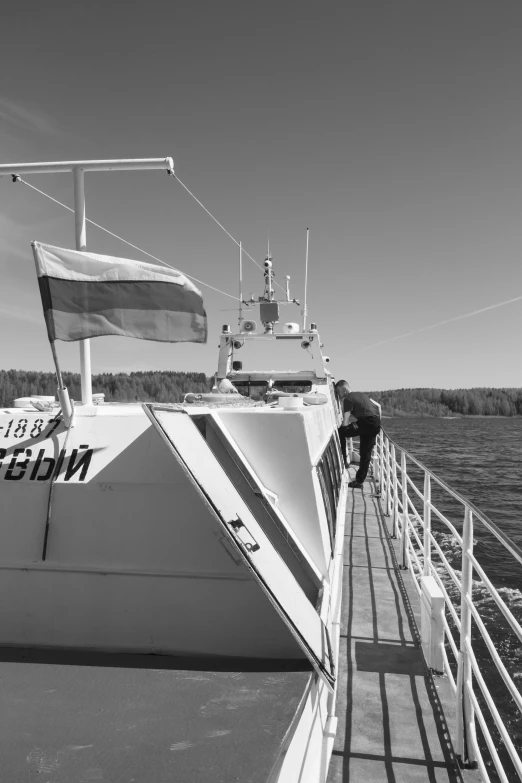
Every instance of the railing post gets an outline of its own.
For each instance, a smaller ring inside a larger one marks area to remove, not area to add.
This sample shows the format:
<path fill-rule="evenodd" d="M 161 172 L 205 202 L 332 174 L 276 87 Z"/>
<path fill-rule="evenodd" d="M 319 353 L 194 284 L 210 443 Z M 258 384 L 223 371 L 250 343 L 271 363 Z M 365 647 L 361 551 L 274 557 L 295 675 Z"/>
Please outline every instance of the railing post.
<path fill-rule="evenodd" d="M 383 488 L 384 512 L 386 516 L 388 512 L 388 476 L 387 472 L 388 450 L 388 446 L 387 439 L 384 435 L 383 440 Z"/>
<path fill-rule="evenodd" d="M 392 479 L 392 537 L 397 539 L 398 535 L 398 492 L 397 469 L 395 446 L 392 442 L 391 447 Z"/>
<path fill-rule="evenodd" d="M 383 436 L 383 460 L 382 464 L 383 474 L 383 495 L 385 506 L 385 512 L 386 514 L 387 491 L 387 441 L 386 436 Z"/>
<path fill-rule="evenodd" d="M 403 450 L 401 453 L 401 470 L 403 514 L 402 535 L 401 547 L 402 561 L 401 568 L 406 569 L 407 567 L 407 555 L 409 539 L 409 521 L 408 498 L 407 468 L 406 463 L 406 455 Z"/>
<path fill-rule="evenodd" d="M 392 462 L 391 445 L 389 439 L 387 439 L 388 448 L 387 455 L 387 489 L 388 487 L 387 496 L 387 515 L 390 516 L 392 515 L 392 507 L 393 509 L 392 500 L 393 481 L 392 478 L 393 474 L 392 469 Z"/>
<path fill-rule="evenodd" d="M 384 434 L 382 431 L 378 437 L 379 443 L 379 490 L 382 497 L 384 493 Z"/>
<path fill-rule="evenodd" d="M 424 503 L 423 526 L 424 560 L 423 576 L 429 576 L 431 572 L 431 540 L 430 536 L 431 532 L 431 483 L 429 473 L 425 470 L 424 479 Z"/>
<path fill-rule="evenodd" d="M 378 446 L 377 442 L 376 445 L 372 452 L 372 466 L 373 478 L 376 492 L 380 491 L 378 485 L 379 479 L 379 469 Z"/>
<path fill-rule="evenodd" d="M 386 436 L 385 443 L 385 515 L 390 517 L 391 483 L 390 458 L 390 447 L 389 440 Z"/>
<path fill-rule="evenodd" d="M 376 494 L 379 494 L 379 444 L 380 432 L 377 437 L 375 446 L 372 450 L 372 456 L 371 460 L 373 480 Z"/>
<path fill-rule="evenodd" d="M 467 649 L 471 642 L 471 627 L 472 615 L 468 600 L 472 601 L 472 582 L 473 568 L 469 556 L 473 551 L 473 518 L 471 509 L 466 505 L 462 539 L 462 556 L 460 628 L 460 639 L 457 680 L 456 749 L 457 755 L 462 764 L 473 766 L 476 761 L 472 743 L 469 739 L 473 736 L 475 719 L 473 707 L 469 694 L 472 686 L 472 668 Z"/>

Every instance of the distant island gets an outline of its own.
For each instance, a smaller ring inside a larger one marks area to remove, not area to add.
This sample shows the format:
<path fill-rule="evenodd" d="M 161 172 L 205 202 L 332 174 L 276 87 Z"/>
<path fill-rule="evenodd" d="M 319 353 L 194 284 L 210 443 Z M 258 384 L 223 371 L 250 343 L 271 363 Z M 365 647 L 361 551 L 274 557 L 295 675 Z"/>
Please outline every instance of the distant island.
<path fill-rule="evenodd" d="M 381 404 L 384 416 L 522 416 L 522 388 L 476 388 L 452 390 L 418 388 L 366 392 Z M 137 401 L 180 402 L 186 392 L 205 392 L 211 390 L 213 378 L 197 372 L 144 371 L 127 373 L 105 373 L 92 376 L 93 393 L 104 392 L 106 401 L 133 402 Z M 18 370 L 0 370 L 0 406 L 11 406 L 15 398 L 36 395 L 56 395 L 56 378 L 54 373 Z M 63 372 L 64 381 L 73 399 L 81 400 L 81 387 L 79 373 Z"/>
<path fill-rule="evenodd" d="M 371 398 L 380 403 L 384 416 L 429 416 L 436 417 L 459 416 L 522 416 L 522 388 L 477 388 L 450 390 L 421 388 L 367 392 Z"/>

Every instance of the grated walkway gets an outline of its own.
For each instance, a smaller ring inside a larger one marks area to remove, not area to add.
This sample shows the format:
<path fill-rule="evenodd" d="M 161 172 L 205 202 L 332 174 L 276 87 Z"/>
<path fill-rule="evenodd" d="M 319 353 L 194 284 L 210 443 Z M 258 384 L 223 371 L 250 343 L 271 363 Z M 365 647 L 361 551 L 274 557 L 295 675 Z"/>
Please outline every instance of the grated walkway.
<path fill-rule="evenodd" d="M 366 481 L 363 491 L 349 489 L 346 514 L 343 597 L 337 705 L 338 727 L 327 783 L 408 783 L 412 781 L 480 783 L 479 772 L 460 771 L 453 749 L 446 719 L 453 721 L 453 709 L 443 710 L 441 699 L 448 702 L 449 686 L 445 677 L 432 677 L 426 667 L 420 647 L 416 616 L 418 602 L 410 573 L 399 570 L 387 527 L 391 520 L 384 516 L 372 482 Z"/>

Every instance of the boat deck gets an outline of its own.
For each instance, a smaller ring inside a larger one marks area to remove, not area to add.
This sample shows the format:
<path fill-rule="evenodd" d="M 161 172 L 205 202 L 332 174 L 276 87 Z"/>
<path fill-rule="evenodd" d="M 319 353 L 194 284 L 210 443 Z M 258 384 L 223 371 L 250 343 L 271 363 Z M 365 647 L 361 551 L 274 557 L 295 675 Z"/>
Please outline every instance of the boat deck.
<path fill-rule="evenodd" d="M 448 731 L 454 735 L 449 685 L 445 677 L 432 677 L 427 668 L 420 648 L 418 602 L 411 574 L 398 570 L 393 543 L 389 534 L 390 519 L 384 516 L 372 482 L 366 481 L 363 490 L 348 490 L 346 517 L 343 587 L 337 706 L 338 726 L 327 783 L 393 783 L 457 781 L 480 781 L 480 773 L 459 769 Z"/>
<path fill-rule="evenodd" d="M 2 738 L 2 780 L 20 783 L 124 783 L 234 783 L 266 783 L 311 673 L 306 662 L 269 662 L 265 661 L 184 659 L 147 655 L 129 655 L 3 648 L 0 652 L 0 734 Z"/>
<path fill-rule="evenodd" d="M 310 676 L 308 661 L 210 661 L 178 658 L 5 648 L 0 650 L 2 764 L 4 780 L 52 783 L 94 783 L 98 781 L 180 781 L 223 783 L 266 783 Z M 430 676 L 419 647 L 419 604 L 409 572 L 399 571 L 389 530 L 390 519 L 385 517 L 369 480 L 362 490 L 349 490 L 346 511 L 343 598 L 337 705 L 338 725 L 327 783 L 408 783 L 412 781 L 480 783 L 480 773 L 459 769 L 450 738 L 454 734 L 452 701 L 446 678 Z"/>

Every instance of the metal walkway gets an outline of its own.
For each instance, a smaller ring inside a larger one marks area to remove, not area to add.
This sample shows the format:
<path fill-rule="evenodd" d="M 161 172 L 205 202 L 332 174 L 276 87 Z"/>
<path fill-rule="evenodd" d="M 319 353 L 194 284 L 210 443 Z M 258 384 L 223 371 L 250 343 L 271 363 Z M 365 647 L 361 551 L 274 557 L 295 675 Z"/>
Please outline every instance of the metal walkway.
<path fill-rule="evenodd" d="M 409 572 L 399 571 L 387 525 L 389 519 L 383 516 L 379 500 L 374 493 L 373 482 L 367 481 L 363 490 L 349 490 L 346 515 L 343 598 L 339 664 L 339 678 L 337 702 L 338 727 L 327 783 L 406 783 L 410 781 L 451 782 L 466 781 L 480 783 L 478 772 L 460 770 L 450 739 L 452 711 L 443 712 L 443 702 L 449 702 L 449 689 L 444 677 L 432 677 L 428 671 L 420 648 L 418 602 Z"/>

